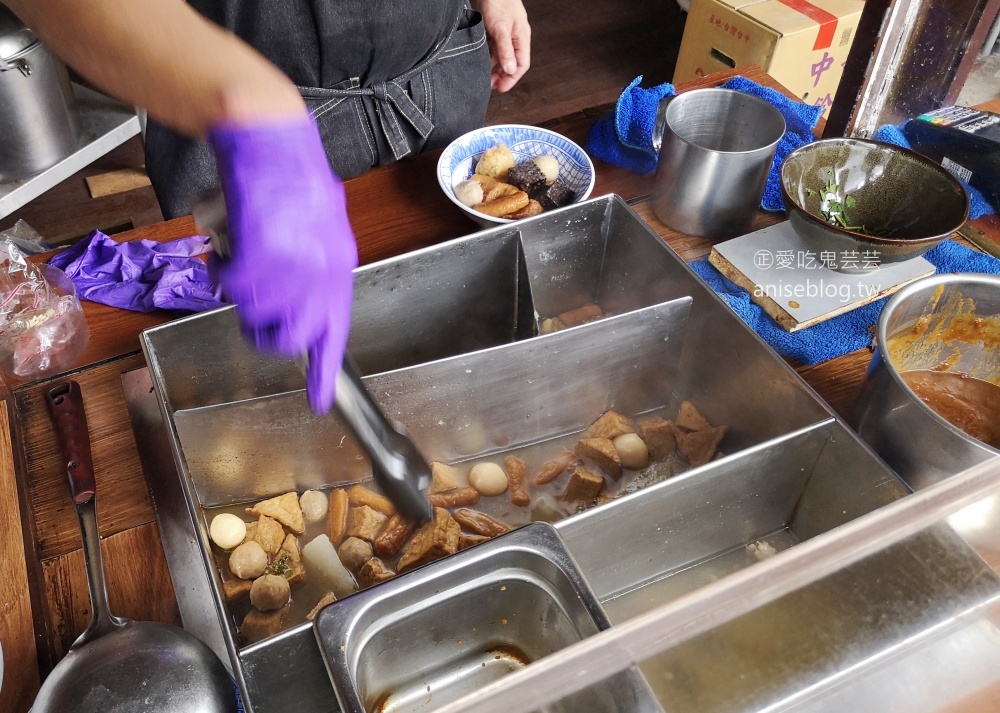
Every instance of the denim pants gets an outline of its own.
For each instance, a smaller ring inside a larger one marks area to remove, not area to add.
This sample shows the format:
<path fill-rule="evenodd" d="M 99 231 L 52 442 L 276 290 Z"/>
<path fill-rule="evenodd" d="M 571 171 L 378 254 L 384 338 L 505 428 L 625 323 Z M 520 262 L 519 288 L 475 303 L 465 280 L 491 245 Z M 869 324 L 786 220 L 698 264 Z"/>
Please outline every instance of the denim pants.
<path fill-rule="evenodd" d="M 329 160 L 336 174 L 344 180 L 419 152 L 443 147 L 459 135 L 484 124 L 490 92 L 490 61 L 483 18 L 459 0 L 368 0 L 353 8 L 353 17 L 333 15 L 325 18 L 305 10 L 306 19 L 288 13 L 304 11 L 292 2 L 269 3 L 240 0 L 221 4 L 241 6 L 260 12 L 263 5 L 285 16 L 290 22 L 258 24 L 247 20 L 246 15 L 204 14 L 234 30 L 286 71 L 296 84 L 320 130 Z M 218 185 L 216 167 L 210 150 L 204 142 L 189 140 L 150 120 L 146 135 L 146 166 L 165 218 L 188 214 L 192 196 Z M 273 35 L 282 27 L 295 36 L 296 55 L 289 56 L 289 42 L 277 43 Z M 407 17 L 393 15 L 389 10 L 402 1 L 424 11 Z M 287 29 L 292 19 L 328 28 L 326 33 L 299 26 Z M 351 5 L 350 0 L 316 0 L 319 7 Z M 379 38 L 365 38 L 375 20 Z M 357 76 L 336 76 L 344 71 L 356 72 Z M 393 77 L 382 77 L 381 73 L 398 71 Z M 350 25 L 358 25 L 353 36 Z"/>

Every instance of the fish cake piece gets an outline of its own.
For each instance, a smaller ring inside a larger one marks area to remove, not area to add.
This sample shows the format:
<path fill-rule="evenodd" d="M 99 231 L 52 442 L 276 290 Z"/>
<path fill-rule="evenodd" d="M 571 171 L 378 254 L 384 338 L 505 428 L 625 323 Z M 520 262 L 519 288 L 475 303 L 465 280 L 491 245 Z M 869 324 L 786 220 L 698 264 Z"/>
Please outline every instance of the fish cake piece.
<path fill-rule="evenodd" d="M 257 525 L 255 529 L 254 540 L 259 543 L 270 558 L 275 556 L 281 548 L 286 536 L 284 529 L 278 521 L 266 515 L 261 515 L 258 520 Z"/>
<path fill-rule="evenodd" d="M 232 603 L 249 596 L 250 589 L 252 588 L 253 580 L 248 580 L 234 579 L 227 575 L 223 574 L 222 579 L 224 597 L 226 601 Z"/>
<path fill-rule="evenodd" d="M 520 210 L 526 207 L 530 200 L 527 194 L 522 191 L 517 191 L 515 194 L 494 199 L 473 206 L 473 209 L 479 212 L 492 217 L 506 217 L 510 214 Z"/>
<path fill-rule="evenodd" d="M 711 424 L 697 409 L 690 401 L 684 401 L 681 405 L 676 421 L 676 425 L 689 431 L 696 431 L 711 428 Z"/>
<path fill-rule="evenodd" d="M 603 311 L 598 305 L 592 304 L 588 304 L 578 308 L 561 313 L 557 317 L 567 328 L 581 325 L 599 319 L 603 317 Z"/>
<path fill-rule="evenodd" d="M 568 449 L 564 449 L 559 455 L 544 464 L 541 469 L 533 478 L 534 485 L 543 485 L 549 483 L 571 467 L 575 466 L 580 462 L 579 458 L 575 452 Z"/>
<path fill-rule="evenodd" d="M 241 544 L 254 540 L 256 536 L 256 530 L 258 525 L 257 520 L 253 522 L 247 523 L 246 530 L 246 534 Z"/>
<path fill-rule="evenodd" d="M 301 553 L 298 538 L 292 534 L 288 534 L 285 538 L 280 549 L 279 553 L 287 552 L 289 555 L 289 562 L 301 562 Z"/>
<path fill-rule="evenodd" d="M 366 588 L 385 581 L 394 577 L 396 573 L 389 568 L 377 557 L 373 557 L 364 564 L 359 571 L 357 577 L 358 583 L 361 588 Z"/>
<path fill-rule="evenodd" d="M 576 445 L 575 450 L 578 456 L 591 461 L 604 472 L 617 480 L 621 477 L 622 471 L 621 459 L 613 442 L 607 438 L 592 438 L 579 441 Z"/>
<path fill-rule="evenodd" d="M 496 200 L 500 198 L 516 195 L 521 190 L 507 183 L 498 181 L 489 188 L 484 191 L 483 203 Z"/>
<path fill-rule="evenodd" d="M 457 468 L 436 461 L 430 463 L 432 478 L 432 482 L 426 493 L 430 495 L 456 489 L 467 486 L 468 482 Z"/>
<path fill-rule="evenodd" d="M 456 511 L 453 517 L 461 526 L 475 534 L 493 538 L 494 537 L 509 532 L 510 528 L 503 523 L 483 513 L 465 508 Z"/>
<path fill-rule="evenodd" d="M 347 521 L 347 516 L 349 509 L 349 502 L 347 491 L 343 489 L 338 489 L 333 492 L 330 497 L 329 507 L 327 517 L 327 525 L 326 529 L 328 537 L 333 545 L 337 545 L 342 541 L 346 533 Z"/>
<path fill-rule="evenodd" d="M 513 505 L 520 507 L 525 507 L 531 504 L 531 496 L 526 487 L 527 473 L 525 461 L 515 456 L 507 456 L 504 461 L 504 466 L 508 479 L 508 491 L 510 500 Z"/>
<path fill-rule="evenodd" d="M 535 216 L 541 214 L 544 210 L 539 202 L 533 199 L 529 199 L 528 205 L 524 208 L 508 215 L 507 218 L 518 220 Z"/>
<path fill-rule="evenodd" d="M 384 514 L 366 505 L 350 508 L 347 517 L 346 533 L 348 537 L 355 537 L 373 543 L 389 518 Z"/>
<path fill-rule="evenodd" d="M 436 507 L 447 508 L 464 507 L 477 504 L 480 500 L 481 494 L 476 488 L 470 486 L 448 491 L 438 493 L 428 496 L 428 500 L 432 506 Z"/>
<path fill-rule="evenodd" d="M 582 435 L 582 439 L 597 438 L 605 438 L 611 440 L 621 435 L 636 432 L 636 426 L 631 419 L 613 410 L 608 410 L 597 419 Z"/>
<path fill-rule="evenodd" d="M 568 501 L 590 502 L 597 498 L 604 486 L 604 478 L 582 465 L 578 465 L 571 474 L 562 498 Z"/>
<path fill-rule="evenodd" d="M 282 495 L 256 503 L 253 507 L 246 509 L 246 513 L 255 516 L 265 515 L 276 520 L 296 534 L 302 535 L 304 531 L 304 520 L 297 493 L 293 491 Z"/>
<path fill-rule="evenodd" d="M 461 526 L 443 507 L 435 507 L 433 520 L 420 528 L 406 546 L 400 558 L 397 568 L 398 572 L 402 573 L 458 551 L 461 533 Z"/>
<path fill-rule="evenodd" d="M 475 174 L 487 175 L 502 181 L 506 181 L 510 169 L 516 165 L 516 159 L 505 144 L 501 143 L 484 151 L 477 162 L 475 169 Z"/>
<path fill-rule="evenodd" d="M 491 539 L 493 539 L 484 535 L 472 534 L 462 531 L 460 539 L 459 549 L 463 550 Z"/>
<path fill-rule="evenodd" d="M 390 559 L 396 555 L 400 549 L 416 528 L 413 522 L 404 518 L 398 513 L 392 516 L 374 541 L 373 546 L 374 552 L 380 557 Z"/>
<path fill-rule="evenodd" d="M 317 603 L 306 616 L 307 621 L 313 621 L 320 611 L 328 605 L 335 602 L 336 598 L 333 592 L 328 591 Z"/>
<path fill-rule="evenodd" d="M 271 611 L 263 612 L 252 606 L 240 627 L 240 636 L 244 644 L 251 644 L 277 634 L 282 630 L 284 622 L 290 610 L 291 604 L 290 602 L 280 609 Z"/>
<path fill-rule="evenodd" d="M 702 465 L 712 460 L 715 455 L 717 447 L 723 438 L 727 430 L 726 426 L 718 426 L 680 435 L 677 438 L 678 450 L 693 468 Z"/>
<path fill-rule="evenodd" d="M 644 419 L 639 425 L 642 438 L 646 445 L 649 452 L 650 459 L 654 461 L 662 461 L 674 454 L 677 448 L 675 427 L 672 422 L 657 416 Z"/>
<path fill-rule="evenodd" d="M 306 570 L 301 560 L 301 553 L 298 540 L 293 534 L 288 534 L 274 560 L 269 568 L 274 574 L 280 574 L 292 585 L 303 583 L 307 580 Z M 284 557 L 284 567 L 278 566 L 282 561 Z"/>
<path fill-rule="evenodd" d="M 502 182 L 493 177 L 477 173 L 471 176 L 469 180 L 473 180 L 479 183 L 485 191 Z"/>
<path fill-rule="evenodd" d="M 347 491 L 348 499 L 350 504 L 356 506 L 367 506 L 387 516 L 392 516 L 396 511 L 395 507 L 389 499 L 361 485 L 353 485 Z"/>

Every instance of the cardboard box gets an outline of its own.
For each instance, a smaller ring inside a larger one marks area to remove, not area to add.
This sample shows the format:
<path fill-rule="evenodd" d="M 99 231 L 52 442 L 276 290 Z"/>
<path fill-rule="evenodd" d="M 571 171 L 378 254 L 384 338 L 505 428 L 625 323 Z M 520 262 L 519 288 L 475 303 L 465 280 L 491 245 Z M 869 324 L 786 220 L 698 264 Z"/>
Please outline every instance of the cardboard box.
<path fill-rule="evenodd" d="M 692 79 L 717 71 L 756 64 L 806 103 L 824 106 L 826 115 L 833 101 L 864 5 L 864 0 L 693 0 L 687 20 L 674 76 L 675 83 Z"/>

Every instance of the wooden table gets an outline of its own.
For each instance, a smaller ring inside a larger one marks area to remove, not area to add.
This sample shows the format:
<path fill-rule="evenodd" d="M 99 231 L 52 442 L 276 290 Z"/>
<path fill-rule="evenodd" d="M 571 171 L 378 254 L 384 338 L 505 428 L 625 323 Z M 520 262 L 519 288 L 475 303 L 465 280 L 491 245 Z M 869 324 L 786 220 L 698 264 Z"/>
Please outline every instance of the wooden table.
<path fill-rule="evenodd" d="M 64 470 L 42 397 L 50 381 L 18 385 L 6 393 L 6 410 L 0 409 L 0 558 L 4 576 L 0 580 L 0 633 L 6 669 L 0 696 L 0 711 L 16 713 L 27 711 L 42 679 L 89 621 L 89 599 L 77 520 L 68 493 Z M 112 610 L 121 616 L 180 624 L 178 610 L 124 399 L 120 374 L 145 366 L 137 338 L 142 330 L 173 319 L 170 313 L 139 314 L 87 302 L 85 310 L 92 334 L 90 345 L 71 374 L 82 386 L 88 416 L 98 490 L 98 507 Z M 477 228 L 442 195 L 434 178 L 437 152 L 372 171 L 347 183 L 349 206 L 363 264 L 474 232 Z M 671 231 L 652 214 L 648 198 L 652 179 L 598 162 L 594 197 L 614 192 L 626 198 L 673 250 L 689 261 L 708 255 L 712 242 Z M 866 349 L 815 366 L 798 368 L 799 373 L 838 413 L 849 416 L 871 354 Z M 612 108 L 609 104 L 546 122 L 544 126 L 583 144 L 592 122 Z M 194 234 L 192 219 L 182 218 L 116 236 L 120 239 L 167 240 Z M 680 89 L 717 85 L 733 73 L 717 75 L 682 85 Z M 752 228 L 758 229 L 782 220 L 785 216 L 760 213 Z M 759 69 L 740 72 L 763 84 L 777 85 Z M 979 221 L 980 229 L 1000 236 L 1000 221 Z"/>

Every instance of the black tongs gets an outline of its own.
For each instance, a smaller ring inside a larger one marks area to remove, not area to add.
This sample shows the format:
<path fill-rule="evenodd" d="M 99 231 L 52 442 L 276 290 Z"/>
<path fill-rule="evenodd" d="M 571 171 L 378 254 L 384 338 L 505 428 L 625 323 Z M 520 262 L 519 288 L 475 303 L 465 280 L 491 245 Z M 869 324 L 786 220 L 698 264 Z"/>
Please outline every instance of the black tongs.
<path fill-rule="evenodd" d="M 363 384 L 360 373 L 349 354 L 346 354 L 336 380 L 335 408 L 369 456 L 372 464 L 374 479 L 379 488 L 393 503 L 402 516 L 416 523 L 422 523 L 432 518 L 432 508 L 424 493 L 431 482 L 431 472 L 427 462 L 408 435 L 402 425 L 386 417 Z"/>
<path fill-rule="evenodd" d="M 370 458 L 376 485 L 391 501 L 403 517 L 418 524 L 431 520 L 433 513 L 432 508 L 424 493 L 431 481 L 430 467 L 402 426 L 386 417 L 363 384 L 360 372 L 347 353 L 336 379 L 335 409 Z M 216 193 L 196 200 L 193 211 L 197 227 L 211 238 L 216 255 L 225 260 L 229 254 L 226 208 L 221 194 Z"/>

